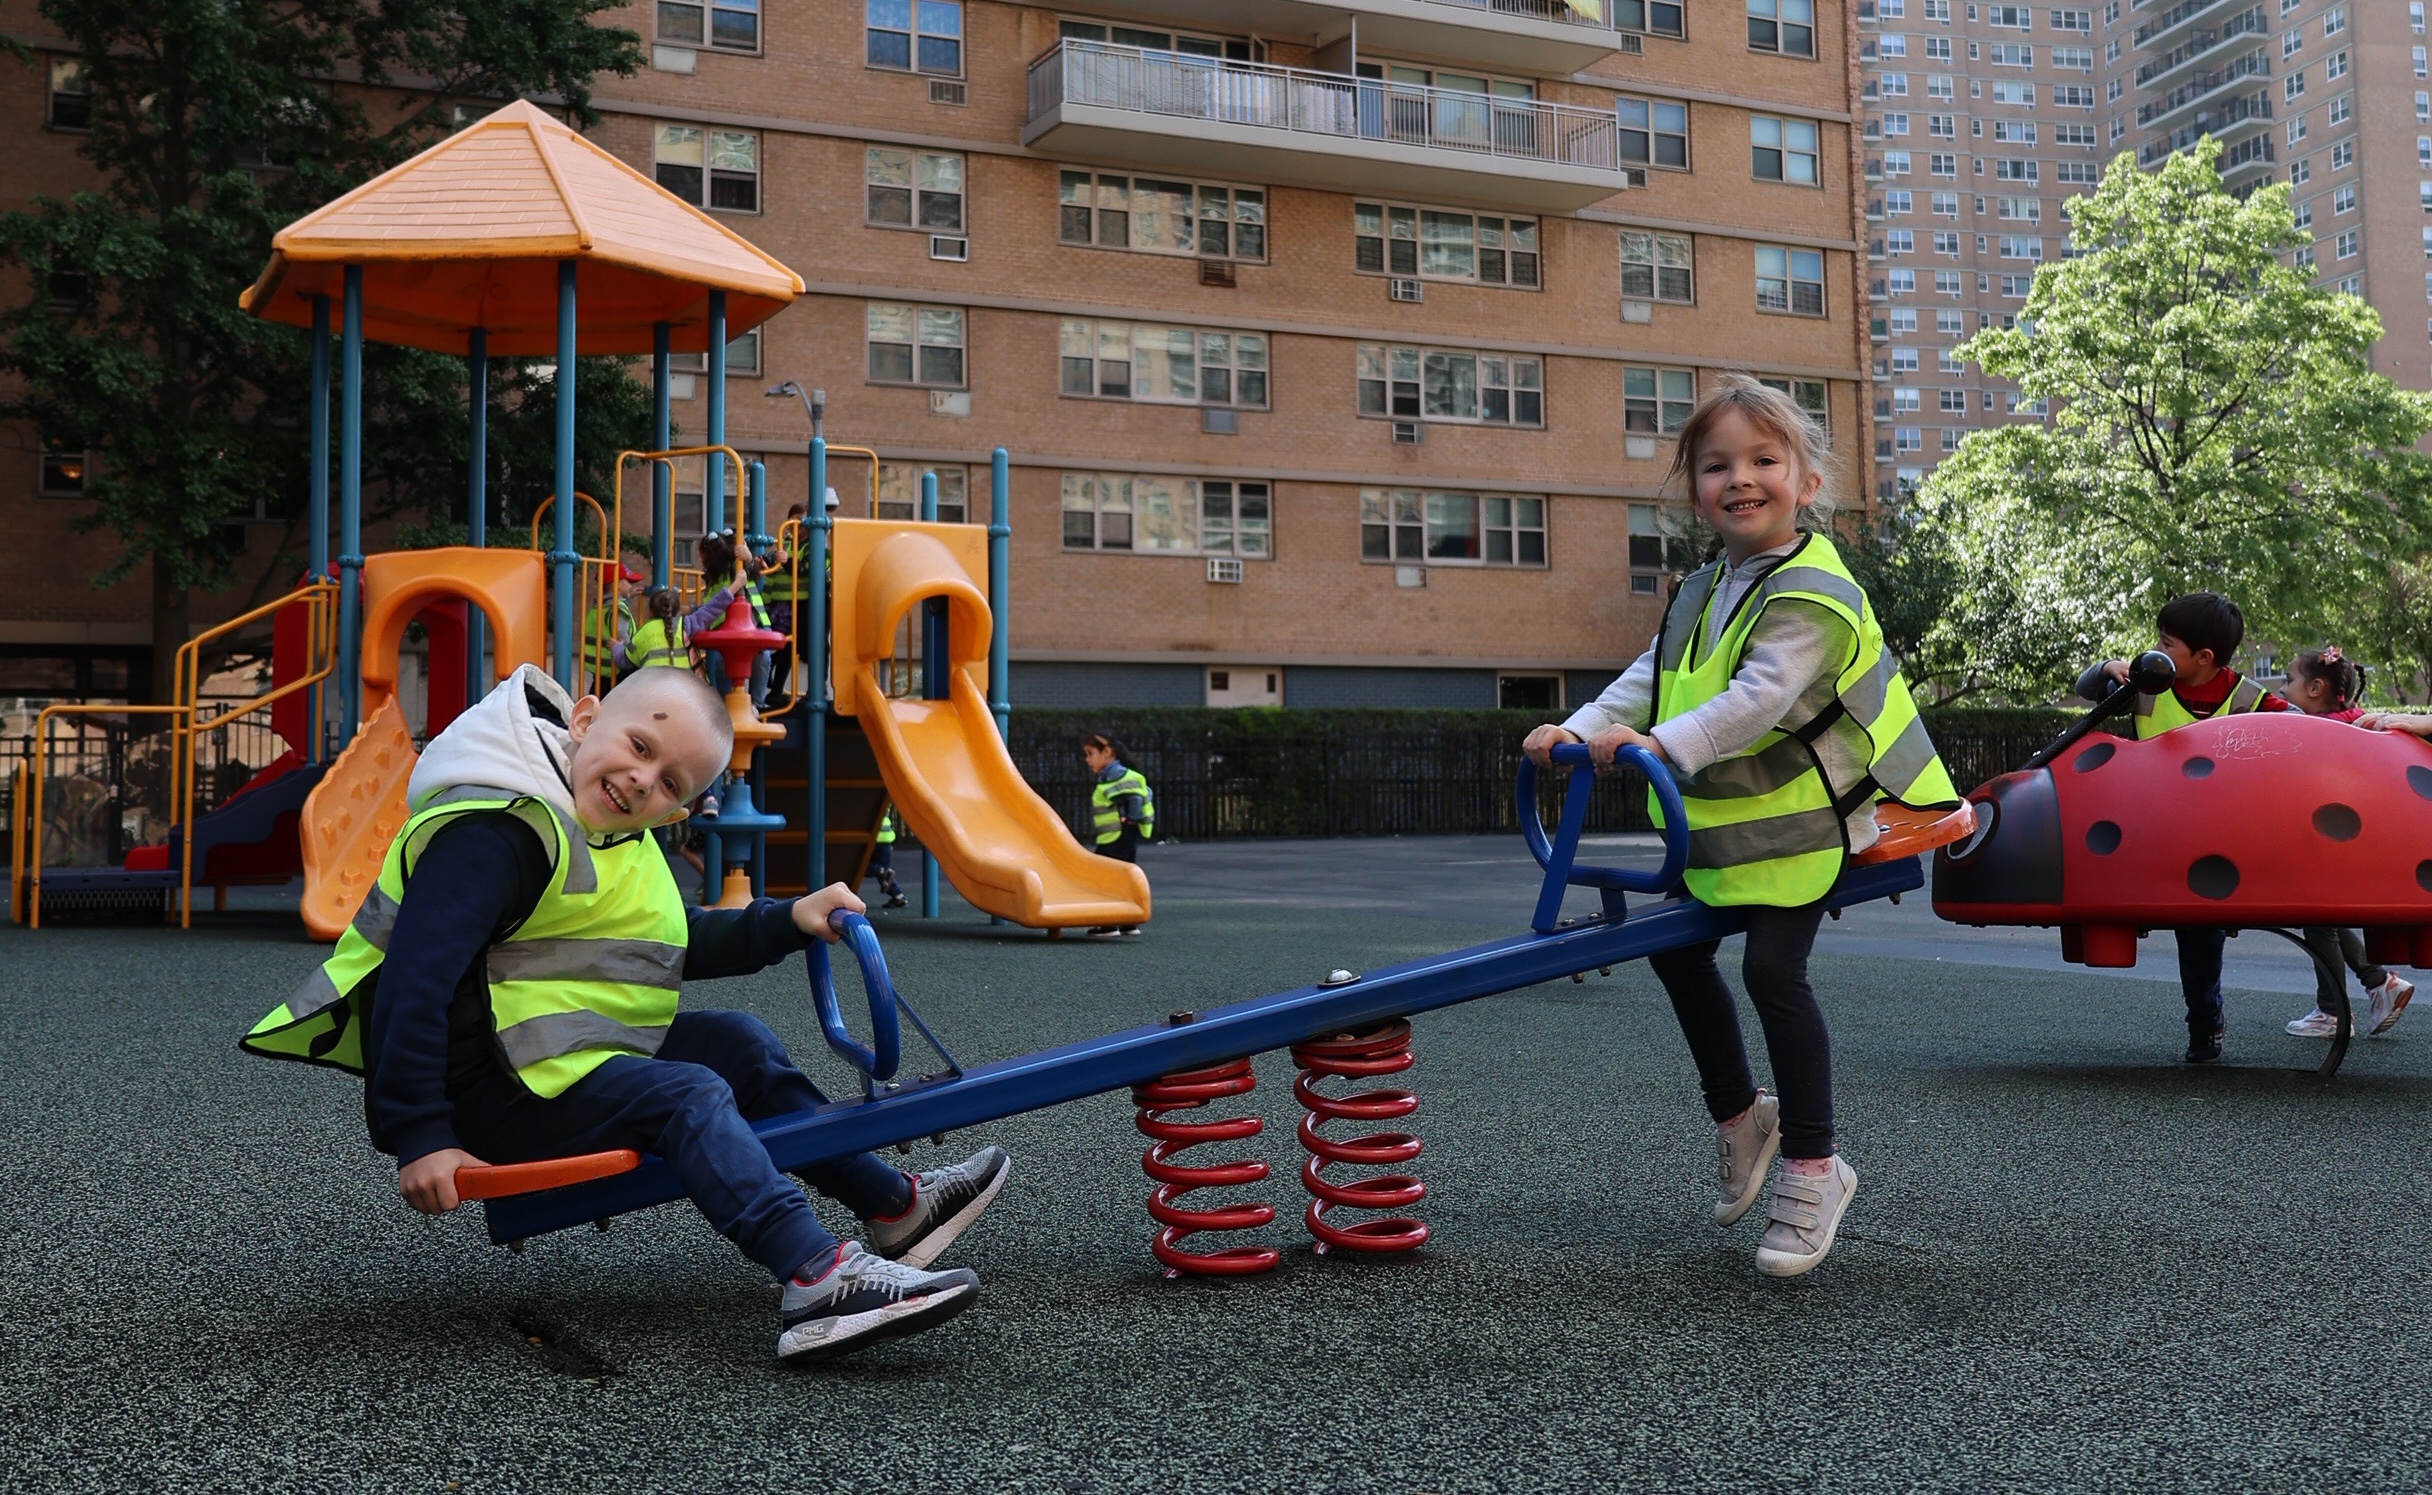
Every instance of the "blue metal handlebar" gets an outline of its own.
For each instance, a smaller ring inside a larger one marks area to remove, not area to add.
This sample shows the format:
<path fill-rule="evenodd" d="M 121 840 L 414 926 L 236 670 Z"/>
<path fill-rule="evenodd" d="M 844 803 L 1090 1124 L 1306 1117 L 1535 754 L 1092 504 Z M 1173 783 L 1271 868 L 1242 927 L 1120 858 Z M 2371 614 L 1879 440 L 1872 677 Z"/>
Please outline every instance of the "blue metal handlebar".
<path fill-rule="evenodd" d="M 1620 890 L 1660 894 L 1677 884 L 1688 857 L 1688 828 L 1678 788 L 1666 765 L 1644 749 L 1630 744 L 1617 750 L 1616 763 L 1627 761 L 1645 777 L 1662 813 L 1665 855 L 1662 865 L 1652 872 L 1576 865 L 1577 849 L 1594 780 L 1593 774 L 1574 771 L 1566 790 L 1560 824 L 1550 841 L 1537 813 L 1537 766 L 1524 755 L 1519 765 L 1516 786 L 1517 809 L 1524 839 L 1546 876 L 1531 926 L 1540 933 L 1550 933 L 1557 926 L 1565 891 L 1572 886 L 1591 886 L 1606 892 L 1607 913 L 1620 913 Z M 1587 745 L 1567 742 L 1551 749 L 1552 763 L 1577 770 L 1593 766 Z"/>
<path fill-rule="evenodd" d="M 867 1083 L 892 1080 L 900 1064 L 900 1037 L 897 1013 L 898 1002 L 875 931 L 863 915 L 840 909 L 830 914 L 830 926 L 852 950 L 860 966 L 873 1025 L 873 1045 L 862 1045 L 852 1037 L 844 1022 L 835 991 L 827 944 L 814 940 L 805 954 L 814 1006 L 830 1047 L 864 1076 Z"/>

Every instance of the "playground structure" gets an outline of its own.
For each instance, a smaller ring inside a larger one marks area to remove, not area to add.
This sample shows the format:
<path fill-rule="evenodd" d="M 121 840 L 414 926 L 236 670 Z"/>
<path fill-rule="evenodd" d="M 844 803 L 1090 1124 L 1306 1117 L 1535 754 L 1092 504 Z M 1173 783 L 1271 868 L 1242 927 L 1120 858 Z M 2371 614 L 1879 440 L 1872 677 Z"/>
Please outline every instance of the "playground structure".
<path fill-rule="evenodd" d="M 1401 1166 L 1420 1152 L 1416 1137 L 1400 1132 L 1336 1141 L 1320 1131 L 1331 1119 L 1395 1120 L 1416 1110 L 1415 1095 L 1398 1089 L 1329 1099 L 1316 1087 L 1329 1076 L 1375 1077 L 1409 1068 L 1409 1016 L 1731 934 L 1744 926 L 1745 911 L 1679 899 L 1631 911 L 1626 893 L 1664 894 L 1677 880 L 1688 856 L 1686 818 L 1668 770 L 1642 749 L 1623 749 L 1663 809 L 1665 860 L 1652 871 L 1578 865 L 1576 854 L 1592 785 L 1585 746 L 1555 748 L 1554 762 L 1573 769 L 1559 825 L 1550 834 L 1534 821 L 1535 766 L 1523 763 L 1516 788 L 1524 831 L 1544 875 L 1533 928 L 1519 935 L 1370 972 L 1336 970 L 1309 985 L 994 1063 L 965 1067 L 954 1061 L 893 988 L 867 920 L 843 913 L 834 921 L 861 964 L 873 1038 L 865 1045 L 846 1032 L 823 945 L 808 952 L 812 999 L 831 1048 L 862 1076 L 864 1095 L 753 1124 L 776 1167 L 789 1170 L 1110 1091 L 1133 1088 L 1142 1131 L 1156 1141 L 1143 1163 L 1157 1184 L 1151 1210 L 1160 1227 L 1154 1253 L 1170 1273 L 1239 1275 L 1276 1264 L 1263 1247 L 1191 1252 L 1180 1245 L 1189 1235 L 1266 1223 L 1265 1206 L 1185 1207 L 1182 1194 L 1263 1179 L 1264 1164 L 1181 1165 L 1174 1154 L 1194 1145 L 1256 1136 L 1256 1118 L 1176 1123 L 1168 1114 L 1251 1091 L 1250 1056 L 1289 1047 L 1302 1071 L 1294 1090 L 1309 1110 L 1299 1136 L 1320 1139 L 1302 1176 L 1313 1197 L 1305 1221 L 1321 1245 L 1359 1253 L 1407 1251 L 1426 1239 L 1425 1226 L 1400 1216 L 1345 1226 L 1325 1216 L 1335 1209 L 1407 1208 L 1425 1193 L 1417 1178 L 1401 1173 L 1347 1183 L 1321 1176 L 1333 1164 Z M 626 1152 L 535 1164 L 529 1177 L 490 1169 L 477 1175 L 493 1241 L 506 1245 L 680 1198 L 665 1165 Z M 1850 863 L 1824 902 L 1834 910 L 1922 887 L 1919 854 L 1967 836 L 1974 822 L 1965 807 L 1942 814 L 1879 809 L 1883 838 Z M 902 1080 L 899 1015 L 910 1018 L 941 1061 L 939 1071 Z M 1570 887 L 1597 889 L 1599 912 L 1568 921 L 1559 912 Z M 578 1184 L 548 1183 L 573 1173 L 591 1174 Z"/>

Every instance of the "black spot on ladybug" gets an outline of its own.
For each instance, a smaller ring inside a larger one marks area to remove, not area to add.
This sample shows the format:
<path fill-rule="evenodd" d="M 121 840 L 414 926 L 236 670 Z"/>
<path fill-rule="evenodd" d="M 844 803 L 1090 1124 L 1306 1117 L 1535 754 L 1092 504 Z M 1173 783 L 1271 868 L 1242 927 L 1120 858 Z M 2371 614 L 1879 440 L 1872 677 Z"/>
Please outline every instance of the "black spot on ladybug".
<path fill-rule="evenodd" d="M 2088 747 L 2075 758 L 2072 765 L 2075 772 L 2086 773 L 2100 767 L 2111 759 L 2117 751 L 2115 744 L 2099 742 Z M 2432 771 L 2427 771 L 2427 780 L 2432 780 Z M 2432 793 L 2427 793 L 2427 798 L 2432 798 Z M 2410 770 L 2411 774 L 2417 770 Z"/>
<path fill-rule="evenodd" d="M 2409 785 L 2418 796 L 2432 801 L 2432 769 L 2419 765 L 2411 765 L 2406 771 L 2406 777 Z"/>
<path fill-rule="evenodd" d="M 2416 872 L 2416 879 L 2421 889 L 2432 894 L 2432 859 L 2419 862 Z"/>
<path fill-rule="evenodd" d="M 2122 837 L 2121 827 L 2115 822 L 2105 820 L 2096 822 L 2089 827 L 2086 837 L 2086 844 L 2090 852 L 2097 855 L 2108 855 L 2115 851 L 2121 843 Z"/>
<path fill-rule="evenodd" d="M 2344 842 L 2355 839 L 2361 829 L 2361 821 L 2358 812 L 2345 804 L 2329 803 L 2319 807 L 2312 815 L 2312 825 L 2318 833 L 2333 841 Z"/>
<path fill-rule="evenodd" d="M 2240 877 L 2235 865 L 2225 857 L 2210 855 L 2199 859 L 2191 867 L 2187 876 L 2187 884 L 2190 890 L 2199 896 L 2214 900 L 2226 899 L 2236 891 Z"/>
<path fill-rule="evenodd" d="M 2181 771 L 2187 778 L 2200 780 L 2209 777 L 2215 769 L 2215 762 L 2208 757 L 2196 756 L 2188 759 L 2182 766 Z"/>

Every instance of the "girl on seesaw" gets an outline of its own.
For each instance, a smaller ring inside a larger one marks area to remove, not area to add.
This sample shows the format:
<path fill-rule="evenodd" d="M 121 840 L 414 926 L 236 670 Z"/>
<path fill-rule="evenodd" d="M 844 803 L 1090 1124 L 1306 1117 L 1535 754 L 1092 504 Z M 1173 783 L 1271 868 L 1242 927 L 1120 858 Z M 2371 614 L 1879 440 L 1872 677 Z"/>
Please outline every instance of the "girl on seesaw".
<path fill-rule="evenodd" d="M 1806 974 L 1825 899 L 1848 857 L 1875 842 L 1874 802 L 1884 797 L 1920 808 L 1958 804 L 1868 602 L 1827 536 L 1831 458 L 1821 429 L 1787 396 L 1740 375 L 1725 375 L 1681 428 L 1670 482 L 1685 475 L 1698 518 L 1716 534 L 1718 554 L 1678 584 L 1653 645 L 1591 705 L 1529 733 L 1523 749 L 1542 766 L 1556 743 L 1585 741 L 1600 771 L 1628 744 L 1665 762 L 1680 788 L 1688 826 L 1686 894 L 1710 905 L 1744 907 L 1748 919 L 1742 975 L 1763 1028 L 1779 1098 L 1754 1086 L 1732 994 L 1715 966 L 1715 940 L 1650 956 L 1696 1061 L 1722 1158 L 1714 1218 L 1727 1227 L 1749 1212 L 1778 1152 L 1784 1161 L 1755 1258 L 1759 1272 L 1785 1278 L 1812 1270 L 1829 1252 L 1858 1180 L 1835 1146 L 1828 1030 Z"/>

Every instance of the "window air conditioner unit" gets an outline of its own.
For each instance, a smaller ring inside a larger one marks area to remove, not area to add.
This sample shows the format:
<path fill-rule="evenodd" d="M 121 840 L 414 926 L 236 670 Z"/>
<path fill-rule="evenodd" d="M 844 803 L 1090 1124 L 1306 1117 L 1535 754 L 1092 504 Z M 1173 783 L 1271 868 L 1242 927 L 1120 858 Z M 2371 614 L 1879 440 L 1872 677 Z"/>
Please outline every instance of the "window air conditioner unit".
<path fill-rule="evenodd" d="M 1389 300 L 1398 302 L 1419 303 L 1423 301 L 1423 283 L 1416 278 L 1389 278 L 1388 285 Z"/>
<path fill-rule="evenodd" d="M 929 83 L 929 101 L 933 104 L 964 106 L 968 103 L 967 83 L 961 80 L 931 79 Z"/>
<path fill-rule="evenodd" d="M 968 261 L 968 239 L 961 237 L 931 235 L 929 241 L 929 252 L 932 259 L 945 261 L 964 262 Z"/>
<path fill-rule="evenodd" d="M 1204 259 L 1199 262 L 1199 282 L 1203 286 L 1232 288 L 1237 285 L 1236 267 L 1233 261 Z"/>
<path fill-rule="evenodd" d="M 1410 420 L 1397 420 L 1392 423 L 1392 441 L 1397 444 L 1418 445 L 1422 440 L 1422 427 L 1420 421 Z"/>
<path fill-rule="evenodd" d="M 1242 563 L 1238 558 L 1220 557 L 1208 557 L 1206 565 L 1206 579 L 1210 583 L 1240 584 L 1243 578 Z"/>

